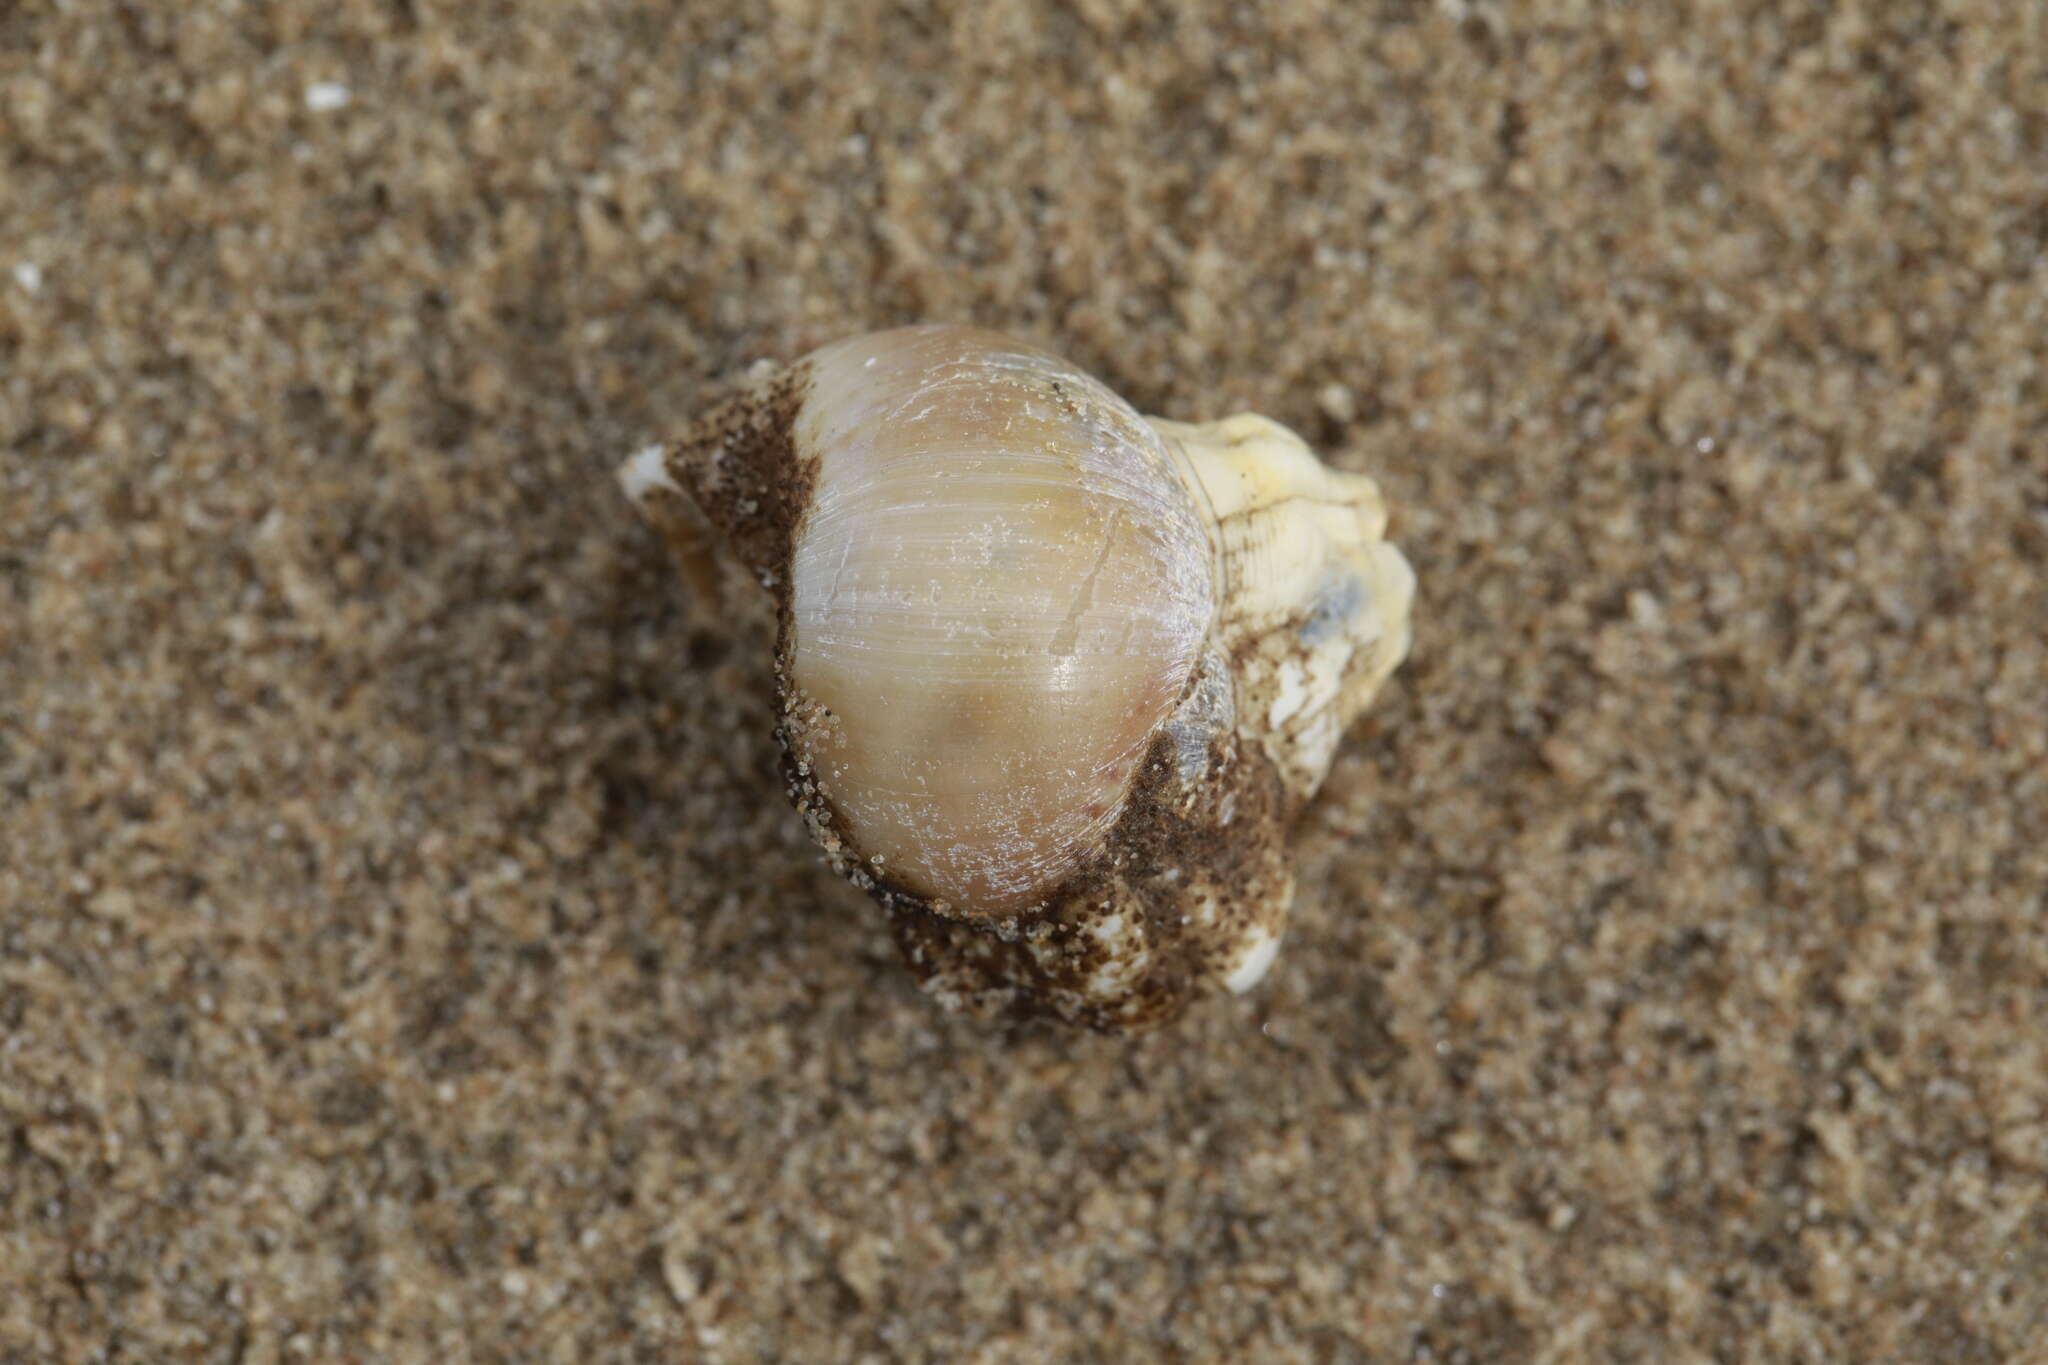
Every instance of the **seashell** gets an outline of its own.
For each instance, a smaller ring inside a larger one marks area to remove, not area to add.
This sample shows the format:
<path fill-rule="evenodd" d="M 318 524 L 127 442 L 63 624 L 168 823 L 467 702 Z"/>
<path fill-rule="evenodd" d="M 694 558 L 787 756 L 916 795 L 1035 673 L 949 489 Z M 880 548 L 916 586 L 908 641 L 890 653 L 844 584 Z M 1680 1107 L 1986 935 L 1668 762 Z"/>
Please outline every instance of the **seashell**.
<path fill-rule="evenodd" d="M 1371 479 L 1328 469 L 1285 427 L 1249 414 L 1197 426 L 1143 417 L 1101 383 L 1049 352 L 981 329 L 933 324 L 850 338 L 751 380 L 675 442 L 642 450 L 620 469 L 626 492 L 667 535 L 700 593 L 717 586 L 695 503 L 776 603 L 779 724 L 789 795 L 833 866 L 885 907 L 905 957 L 927 990 L 949 1007 L 1042 1014 L 1107 1030 L 1157 1024 L 1204 990 L 1249 990 L 1273 962 L 1293 892 L 1286 826 L 1324 779 L 1340 736 L 1407 652 L 1413 573 L 1383 535 L 1387 513 Z"/>

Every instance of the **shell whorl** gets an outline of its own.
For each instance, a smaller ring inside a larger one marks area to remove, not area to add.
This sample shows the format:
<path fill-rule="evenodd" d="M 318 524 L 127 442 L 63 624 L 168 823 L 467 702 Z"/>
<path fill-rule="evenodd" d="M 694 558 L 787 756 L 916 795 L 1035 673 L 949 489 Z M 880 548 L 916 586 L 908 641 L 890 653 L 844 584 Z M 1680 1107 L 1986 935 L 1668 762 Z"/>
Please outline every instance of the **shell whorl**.
<path fill-rule="evenodd" d="M 872 867 L 956 915 L 1003 918 L 1031 907 L 1093 856 L 1116 821 L 1154 731 L 1181 699 L 1216 612 L 1214 551 L 1202 513 L 1161 437 L 1124 400 L 1059 358 L 989 332 L 930 326 L 838 343 L 808 359 L 810 394 L 796 422 L 797 448 L 814 459 L 811 501 L 792 538 L 787 664 L 793 755 Z"/>

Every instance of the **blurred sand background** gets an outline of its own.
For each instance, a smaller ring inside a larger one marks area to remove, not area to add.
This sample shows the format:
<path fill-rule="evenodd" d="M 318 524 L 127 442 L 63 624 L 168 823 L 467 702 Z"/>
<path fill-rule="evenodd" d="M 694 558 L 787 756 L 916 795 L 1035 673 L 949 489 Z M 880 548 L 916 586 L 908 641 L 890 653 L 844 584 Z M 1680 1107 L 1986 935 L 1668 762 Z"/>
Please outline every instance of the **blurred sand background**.
<path fill-rule="evenodd" d="M 2036 1361 L 2048 1315 L 2048 379 L 2048 25 L 2032 3 L 1052 4 L 49 3 L 0 8 L 0 1361 Z M 879 915 L 824 871 L 779 794 L 762 623 L 693 627 L 661 549 L 614 488 L 612 462 L 696 412 L 717 376 L 855 331 L 920 319 L 970 319 L 1056 346 L 1155 413 L 1194 420 L 1252 407 L 1383 482 L 1423 586 L 1415 648 L 1298 831 L 1303 896 L 1269 984 L 1137 1040 L 978 1025 L 937 1014 L 896 963 Z"/>

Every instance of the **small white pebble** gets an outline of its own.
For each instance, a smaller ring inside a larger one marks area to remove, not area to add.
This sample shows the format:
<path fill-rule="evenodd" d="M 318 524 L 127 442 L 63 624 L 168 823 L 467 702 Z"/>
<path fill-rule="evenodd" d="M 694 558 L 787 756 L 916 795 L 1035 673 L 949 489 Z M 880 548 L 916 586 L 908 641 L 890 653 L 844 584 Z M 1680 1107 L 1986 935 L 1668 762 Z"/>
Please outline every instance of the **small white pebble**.
<path fill-rule="evenodd" d="M 626 496 L 636 504 L 641 503 L 656 488 L 677 493 L 681 491 L 666 470 L 664 447 L 657 443 L 641 447 L 620 467 L 618 476 Z"/>
<path fill-rule="evenodd" d="M 23 261 L 14 265 L 12 273 L 15 282 L 25 293 L 34 294 L 39 293 L 43 280 L 43 275 L 39 266 L 32 262 Z"/>
<path fill-rule="evenodd" d="M 1280 944 L 1279 938 L 1262 928 L 1251 931 L 1239 947 L 1237 960 L 1223 977 L 1225 987 L 1234 994 L 1244 994 L 1264 978 L 1276 957 Z"/>
<path fill-rule="evenodd" d="M 311 84 L 305 90 L 304 98 L 307 109 L 315 113 L 331 112 L 346 107 L 351 101 L 352 93 L 348 87 L 338 82 L 324 81 Z"/>
<path fill-rule="evenodd" d="M 1645 90 L 1649 83 L 1648 73 L 1642 66 L 1630 66 L 1625 73 L 1625 81 L 1631 90 L 1639 92 Z"/>

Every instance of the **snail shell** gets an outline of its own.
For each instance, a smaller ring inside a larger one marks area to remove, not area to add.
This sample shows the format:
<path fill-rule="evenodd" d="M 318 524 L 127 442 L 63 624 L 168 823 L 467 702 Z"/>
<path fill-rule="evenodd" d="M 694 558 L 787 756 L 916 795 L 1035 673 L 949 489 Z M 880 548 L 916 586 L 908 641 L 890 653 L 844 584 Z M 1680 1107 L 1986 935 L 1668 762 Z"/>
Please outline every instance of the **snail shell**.
<path fill-rule="evenodd" d="M 1285 854 L 1286 823 L 1322 782 L 1339 736 L 1406 652 L 1413 574 L 1383 537 L 1385 508 L 1371 479 L 1329 470 L 1286 428 L 1247 414 L 1200 426 L 1145 419 L 1102 384 L 1051 353 L 988 331 L 942 324 L 886 331 L 830 345 L 749 384 L 673 444 L 645 449 L 620 471 L 627 492 L 669 536 L 700 588 L 711 582 L 686 492 L 775 598 L 780 727 L 791 797 L 833 865 L 888 909 L 905 956 L 927 988 L 948 1006 L 1024 1010 L 1112 1030 L 1162 1022 L 1204 988 L 1249 989 L 1274 958 L 1293 888 Z"/>

